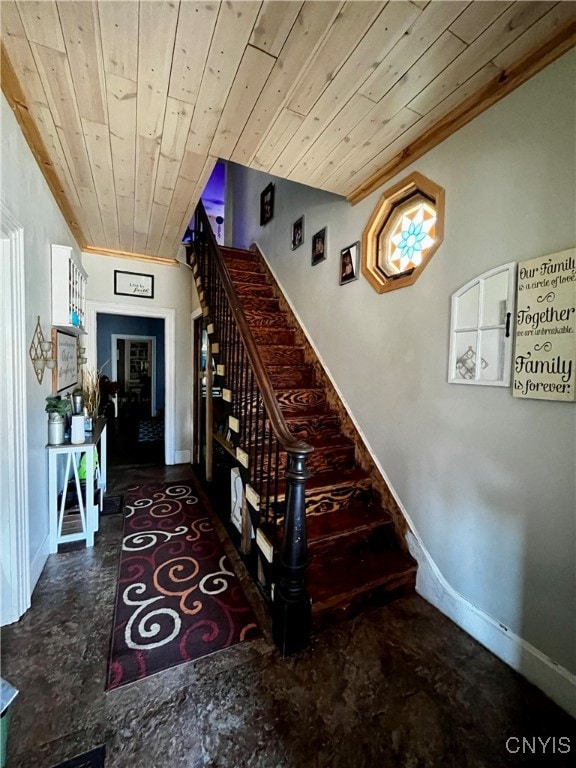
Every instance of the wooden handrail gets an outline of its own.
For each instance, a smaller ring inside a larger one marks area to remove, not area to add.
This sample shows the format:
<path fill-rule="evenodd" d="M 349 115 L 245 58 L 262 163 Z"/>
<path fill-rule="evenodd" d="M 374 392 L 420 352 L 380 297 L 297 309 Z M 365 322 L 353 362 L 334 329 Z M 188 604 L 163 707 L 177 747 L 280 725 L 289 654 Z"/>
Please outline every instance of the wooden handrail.
<path fill-rule="evenodd" d="M 276 444 L 285 450 L 287 456 L 284 531 L 273 608 L 273 637 L 283 656 L 303 649 L 309 644 L 311 627 L 311 603 L 305 582 L 305 573 L 307 565 L 307 547 L 305 485 L 309 475 L 306 465 L 307 456 L 314 450 L 313 446 L 293 436 L 287 426 L 279 405 L 271 382 L 250 329 L 202 203 L 200 200 L 195 212 L 193 249 L 200 262 L 204 255 L 210 256 L 216 267 L 222 287 L 260 395 Z"/>
<path fill-rule="evenodd" d="M 273 432 L 283 448 L 289 453 L 310 454 L 315 449 L 304 441 L 294 438 L 287 426 L 274 393 L 273 387 L 242 309 L 227 268 L 215 238 L 207 215 L 201 201 L 199 201 L 197 211 L 203 227 L 203 231 L 209 242 L 210 251 L 214 254 L 216 265 L 235 321 L 239 329 L 266 408 Z"/>

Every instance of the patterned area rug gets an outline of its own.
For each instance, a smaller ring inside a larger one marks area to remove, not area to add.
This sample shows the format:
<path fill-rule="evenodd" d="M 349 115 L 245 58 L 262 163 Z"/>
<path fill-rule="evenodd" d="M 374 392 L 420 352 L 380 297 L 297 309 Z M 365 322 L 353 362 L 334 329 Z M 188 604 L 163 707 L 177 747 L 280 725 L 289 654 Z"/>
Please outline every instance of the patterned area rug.
<path fill-rule="evenodd" d="M 129 683 L 173 666 L 205 656 L 261 634 L 252 611 L 236 576 L 231 568 L 207 511 L 194 493 L 193 487 L 187 481 L 133 486 L 125 495 L 124 529 L 107 686 L 111 689 Z"/>

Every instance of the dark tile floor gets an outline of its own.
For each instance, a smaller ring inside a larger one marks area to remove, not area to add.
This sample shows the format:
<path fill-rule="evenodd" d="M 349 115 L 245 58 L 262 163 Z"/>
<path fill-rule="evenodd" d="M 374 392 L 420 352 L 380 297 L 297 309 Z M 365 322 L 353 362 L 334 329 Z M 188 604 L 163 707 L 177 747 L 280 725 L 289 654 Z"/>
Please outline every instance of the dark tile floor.
<path fill-rule="evenodd" d="M 263 638 L 106 693 L 104 689 L 121 530 L 120 517 L 104 517 L 94 549 L 77 548 L 50 557 L 34 594 L 32 609 L 15 625 L 2 629 L 2 675 L 19 689 L 9 735 L 7 768 L 47 768 L 103 742 L 107 744 L 107 768 L 497 768 L 508 766 L 573 766 L 576 752 L 576 723 L 545 697 L 417 596 L 403 598 L 383 608 L 372 608 L 353 619 L 329 627 L 314 637 L 310 648 L 295 657 L 283 660 L 272 645 L 266 609 L 230 545 L 226 545 L 264 630 Z M 110 472 L 109 494 L 121 492 L 126 483 L 161 477 L 170 480 L 191 478 L 191 468 L 138 468 Z"/>

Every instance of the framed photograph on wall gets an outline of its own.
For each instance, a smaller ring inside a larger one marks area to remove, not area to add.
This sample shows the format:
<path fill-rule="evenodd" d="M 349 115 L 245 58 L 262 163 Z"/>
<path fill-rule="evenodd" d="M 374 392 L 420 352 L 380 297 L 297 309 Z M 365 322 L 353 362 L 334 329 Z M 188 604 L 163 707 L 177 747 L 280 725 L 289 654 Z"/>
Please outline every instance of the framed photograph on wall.
<path fill-rule="evenodd" d="M 75 385 L 78 381 L 78 365 L 77 336 L 53 329 L 52 334 L 53 354 L 56 360 L 56 365 L 52 372 L 52 389 L 54 393 L 58 393 Z"/>
<path fill-rule="evenodd" d="M 326 251 L 327 241 L 326 243 L 327 228 L 325 227 L 321 230 L 312 236 L 312 242 L 311 264 L 314 266 L 326 259 Z"/>
<path fill-rule="evenodd" d="M 274 184 L 270 182 L 260 195 L 260 226 L 264 226 L 273 218 L 274 212 Z"/>
<path fill-rule="evenodd" d="M 114 294 L 140 297 L 154 299 L 154 276 L 149 274 L 144 274 L 114 270 Z"/>
<path fill-rule="evenodd" d="M 357 242 L 341 250 L 340 259 L 340 284 L 342 285 L 355 280 L 359 277 L 358 273 L 359 263 L 360 243 Z"/>
<path fill-rule="evenodd" d="M 301 216 L 294 222 L 292 226 L 291 245 L 292 250 L 294 250 L 302 245 L 304 241 L 304 216 Z"/>

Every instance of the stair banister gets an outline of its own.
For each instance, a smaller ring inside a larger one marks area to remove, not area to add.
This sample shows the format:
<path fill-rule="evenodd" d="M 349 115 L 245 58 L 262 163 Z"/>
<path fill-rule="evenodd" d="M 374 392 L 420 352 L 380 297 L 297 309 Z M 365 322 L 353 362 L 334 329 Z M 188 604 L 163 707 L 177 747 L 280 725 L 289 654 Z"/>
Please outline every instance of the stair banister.
<path fill-rule="evenodd" d="M 288 463 L 286 474 L 286 505 L 278 581 L 276 585 L 273 602 L 273 639 L 284 656 L 308 646 L 311 622 L 311 603 L 305 584 L 305 572 L 307 564 L 306 514 L 305 507 L 305 483 L 309 475 L 306 466 L 307 456 L 313 451 L 313 447 L 301 440 L 295 438 L 288 429 L 260 354 L 243 312 L 202 203 L 199 201 L 194 217 L 193 244 L 190 251 L 199 257 L 206 251 L 216 268 L 234 320 L 238 329 L 260 393 L 273 432 L 278 442 L 287 453 Z"/>

